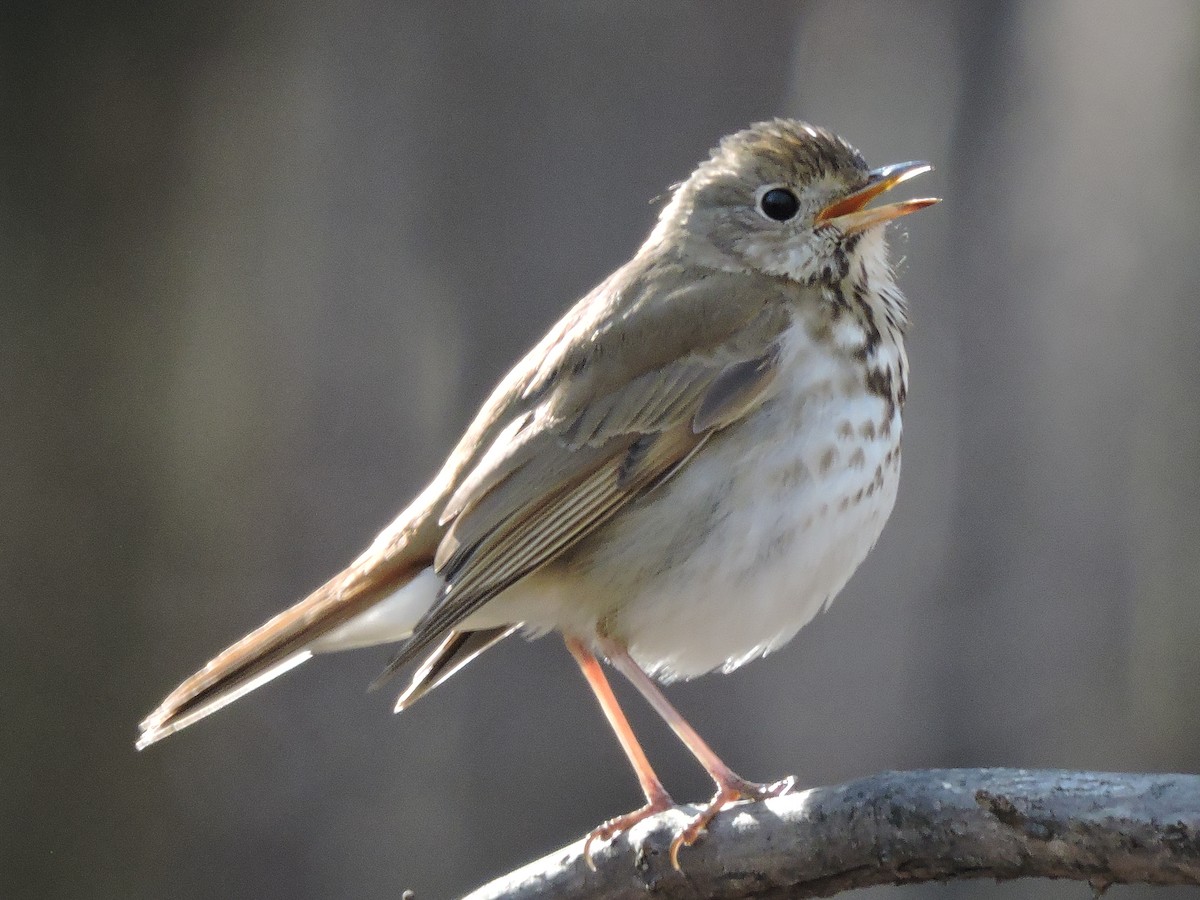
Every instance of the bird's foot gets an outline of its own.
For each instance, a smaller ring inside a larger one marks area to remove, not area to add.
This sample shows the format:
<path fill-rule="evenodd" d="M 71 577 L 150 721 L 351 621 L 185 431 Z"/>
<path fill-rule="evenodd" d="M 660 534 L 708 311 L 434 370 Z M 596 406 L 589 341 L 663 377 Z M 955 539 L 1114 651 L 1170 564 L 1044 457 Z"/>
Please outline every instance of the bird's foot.
<path fill-rule="evenodd" d="M 742 801 L 759 801 L 788 794 L 795 788 L 795 778 L 790 776 L 777 782 L 766 784 L 754 783 L 735 776 L 717 781 L 717 792 L 705 808 L 701 810 L 673 840 L 670 847 L 670 862 L 677 871 L 681 871 L 678 855 L 681 848 L 692 845 L 701 835 L 715 816 L 728 805 Z"/>
<path fill-rule="evenodd" d="M 591 832 L 584 841 L 583 856 L 585 863 L 593 871 L 597 871 L 592 856 L 592 845 L 597 841 L 608 841 L 625 832 L 644 820 L 673 807 L 675 802 L 665 793 L 649 800 L 643 807 L 630 813 L 609 819 Z"/>

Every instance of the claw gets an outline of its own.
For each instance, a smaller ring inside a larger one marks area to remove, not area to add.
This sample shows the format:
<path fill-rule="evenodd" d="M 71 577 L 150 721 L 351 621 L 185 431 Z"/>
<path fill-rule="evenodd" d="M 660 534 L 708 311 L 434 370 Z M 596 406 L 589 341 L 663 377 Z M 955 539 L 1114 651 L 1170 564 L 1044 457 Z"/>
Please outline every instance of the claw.
<path fill-rule="evenodd" d="M 594 873 L 597 869 L 592 856 L 592 844 L 597 841 L 608 841 L 633 827 L 644 820 L 673 807 L 674 803 L 670 796 L 664 796 L 649 802 L 641 808 L 627 814 L 609 819 L 591 832 L 584 841 L 583 856 L 585 863 Z"/>
<path fill-rule="evenodd" d="M 707 806 L 701 810 L 673 840 L 670 847 L 669 856 L 672 867 L 678 871 L 682 871 L 678 856 L 680 849 L 685 846 L 691 846 L 701 835 L 715 816 L 727 806 L 740 801 L 759 801 L 784 795 L 794 790 L 795 778 L 790 777 L 770 784 L 759 784 L 738 779 L 732 779 L 726 783 L 718 783 L 718 790 Z"/>

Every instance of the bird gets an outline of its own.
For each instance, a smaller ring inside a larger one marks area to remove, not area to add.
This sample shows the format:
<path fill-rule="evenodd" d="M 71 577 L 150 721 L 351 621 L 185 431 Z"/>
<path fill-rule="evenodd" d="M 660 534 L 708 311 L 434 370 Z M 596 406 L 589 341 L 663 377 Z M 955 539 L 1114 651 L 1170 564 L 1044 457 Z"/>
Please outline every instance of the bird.
<path fill-rule="evenodd" d="M 431 483 L 348 566 L 306 597 L 226 649 L 170 693 L 140 725 L 139 750 L 182 730 L 317 654 L 391 643 L 401 646 L 374 687 L 420 659 L 395 709 L 407 708 L 483 652 L 515 633 L 562 635 L 628 758 L 647 802 L 591 831 L 583 849 L 590 866 L 593 846 L 674 805 L 613 694 L 600 659 L 621 673 L 673 730 L 715 782 L 716 792 L 673 838 L 671 862 L 731 803 L 775 797 L 792 789 L 793 779 L 757 784 L 734 773 L 670 703 L 659 684 L 737 668 L 784 645 L 838 594 L 877 540 L 895 503 L 901 460 L 902 417 L 909 375 L 904 339 L 910 316 L 886 246 L 887 223 L 938 202 L 929 197 L 872 205 L 879 196 L 932 167 L 921 161 L 869 168 L 860 152 L 836 134 L 800 120 L 762 121 L 722 138 L 688 178 L 674 186 L 650 234 L 631 259 L 579 300 L 499 382 Z"/>

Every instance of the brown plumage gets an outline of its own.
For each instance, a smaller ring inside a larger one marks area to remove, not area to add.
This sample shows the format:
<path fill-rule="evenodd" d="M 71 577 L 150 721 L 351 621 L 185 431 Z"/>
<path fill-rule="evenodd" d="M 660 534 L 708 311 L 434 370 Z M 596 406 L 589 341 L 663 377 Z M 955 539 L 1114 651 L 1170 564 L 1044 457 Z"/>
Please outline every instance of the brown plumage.
<path fill-rule="evenodd" d="M 521 577 L 561 553 L 671 471 L 701 444 L 705 436 L 746 411 L 769 381 L 770 342 L 787 324 L 784 304 L 772 301 L 795 289 L 783 279 L 761 275 L 762 292 L 734 290 L 745 276 L 715 272 L 701 281 L 685 282 L 670 300 L 676 314 L 686 305 L 688 326 L 673 330 L 670 340 L 647 342 L 654 322 L 630 332 L 613 326 L 664 316 L 664 308 L 640 302 L 667 270 L 681 265 L 669 253 L 640 255 L 568 312 L 551 334 L 511 371 L 481 411 L 433 484 L 350 566 L 306 598 L 230 647 L 172 692 L 142 724 L 142 748 L 218 710 L 273 667 L 284 664 L 328 632 L 379 602 L 431 564 L 445 582 L 441 596 L 375 685 L 449 634 L 474 611 Z M 417 681 L 406 694 L 406 706 L 433 687 Z M 437 674 L 451 668 L 444 663 L 427 667 Z M 693 430 L 698 412 L 702 428 Z"/>
<path fill-rule="evenodd" d="M 427 654 L 396 708 L 405 708 L 515 629 L 562 632 L 627 752 L 647 798 L 647 807 L 604 824 L 591 839 L 608 838 L 670 804 L 608 686 L 595 654 L 606 657 L 642 692 L 714 778 L 718 795 L 675 840 L 672 859 L 726 803 L 788 791 L 791 781 L 758 785 L 735 775 L 676 712 L 652 681 L 732 669 L 783 644 L 835 596 L 875 542 L 895 500 L 906 370 L 904 301 L 894 282 L 881 226 L 935 201 L 915 200 L 869 207 L 875 197 L 930 167 L 911 162 L 869 171 L 858 152 L 835 136 L 799 122 L 775 120 L 729 136 L 676 190 L 638 254 L 574 306 L 500 382 L 432 483 L 349 567 L 307 598 L 230 647 L 169 695 L 142 725 L 141 748 L 185 727 L 316 653 L 407 640 L 382 677 Z"/>

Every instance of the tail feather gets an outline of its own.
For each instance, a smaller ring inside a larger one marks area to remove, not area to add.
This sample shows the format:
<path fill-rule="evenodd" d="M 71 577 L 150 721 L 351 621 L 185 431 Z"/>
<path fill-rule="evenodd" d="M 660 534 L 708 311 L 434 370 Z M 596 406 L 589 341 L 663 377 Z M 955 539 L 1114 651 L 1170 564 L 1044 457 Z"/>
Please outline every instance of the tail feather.
<path fill-rule="evenodd" d="M 141 734 L 136 746 L 140 750 L 216 711 L 303 662 L 312 655 L 311 645 L 325 634 L 357 616 L 410 581 L 428 565 L 428 559 L 399 554 L 383 561 L 368 554 L 307 597 L 228 648 L 179 686 L 140 724 Z"/>
<path fill-rule="evenodd" d="M 134 746 L 140 750 L 206 717 L 311 658 L 311 651 L 301 650 L 287 657 L 260 672 L 254 677 L 229 684 L 223 691 L 216 693 L 206 701 L 196 701 L 166 714 L 162 707 L 141 723 L 142 733 Z"/>

